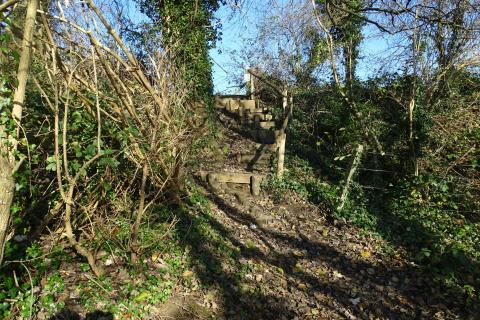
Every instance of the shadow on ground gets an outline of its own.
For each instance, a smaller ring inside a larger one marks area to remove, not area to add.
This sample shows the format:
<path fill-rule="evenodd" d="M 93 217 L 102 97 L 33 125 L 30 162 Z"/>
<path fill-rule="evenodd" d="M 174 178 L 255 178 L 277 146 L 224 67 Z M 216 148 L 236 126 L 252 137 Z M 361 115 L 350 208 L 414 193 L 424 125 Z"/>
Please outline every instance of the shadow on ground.
<path fill-rule="evenodd" d="M 113 314 L 107 312 L 97 311 L 89 313 L 87 313 L 85 317 L 81 317 L 78 313 L 70 310 L 62 310 L 62 311 L 58 313 L 49 319 L 50 320 L 114 320 L 114 318 Z"/>
<path fill-rule="evenodd" d="M 235 207 L 221 196 L 207 191 L 207 197 L 222 211 L 216 216 L 208 212 L 181 211 L 178 231 L 185 246 L 190 247 L 195 271 L 202 284 L 209 288 L 216 288 L 222 295 L 221 315 L 226 319 L 317 319 L 321 317 L 335 319 L 343 318 L 352 319 L 434 319 L 438 317 L 445 319 L 467 318 L 465 305 L 452 304 L 433 293 L 431 275 L 418 267 L 404 263 L 396 264 L 391 261 L 383 261 L 383 257 L 373 260 L 360 259 L 358 252 L 351 252 L 346 235 L 351 229 L 328 226 L 331 231 L 329 237 L 323 237 L 317 231 L 321 224 L 314 226 L 299 222 L 295 231 L 286 231 L 273 227 L 257 226 L 254 218 L 244 210 Z M 242 269 L 260 265 L 270 271 L 262 273 L 262 279 L 254 277 L 255 272 L 248 278 Z M 309 212 L 289 212 L 291 221 L 302 221 L 297 215 Z M 238 249 L 229 254 L 228 246 Z M 310 216 L 305 221 L 314 221 L 316 217 Z M 209 188 L 203 184 L 205 191 Z M 205 229 L 207 224 L 211 230 Z"/>

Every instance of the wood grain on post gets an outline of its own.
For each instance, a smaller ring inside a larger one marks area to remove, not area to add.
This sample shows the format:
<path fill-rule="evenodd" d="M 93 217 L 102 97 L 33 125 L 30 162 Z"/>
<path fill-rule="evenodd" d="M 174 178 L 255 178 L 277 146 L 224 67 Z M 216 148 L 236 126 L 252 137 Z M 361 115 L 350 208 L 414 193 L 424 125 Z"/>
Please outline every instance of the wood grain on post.
<path fill-rule="evenodd" d="M 261 181 L 257 176 L 253 175 L 251 177 L 251 189 L 252 195 L 257 196 L 261 195 L 260 194 L 260 185 Z"/>
<path fill-rule="evenodd" d="M 206 177 L 208 183 L 214 192 L 218 192 L 219 190 L 219 182 L 215 174 L 209 173 Z"/>
<path fill-rule="evenodd" d="M 290 117 L 292 113 L 292 109 L 293 107 L 292 103 L 288 104 L 288 93 L 285 88 L 282 93 L 283 97 L 282 101 L 282 105 L 284 112 L 284 117 L 282 125 L 279 133 L 277 137 L 278 152 L 277 163 L 277 178 L 281 178 L 283 176 L 284 168 L 285 153 L 286 135 L 285 131 Z"/>
<path fill-rule="evenodd" d="M 229 102 L 226 108 L 227 111 L 233 112 L 238 109 L 240 105 L 239 104 L 239 100 L 235 99 L 229 99 Z"/>

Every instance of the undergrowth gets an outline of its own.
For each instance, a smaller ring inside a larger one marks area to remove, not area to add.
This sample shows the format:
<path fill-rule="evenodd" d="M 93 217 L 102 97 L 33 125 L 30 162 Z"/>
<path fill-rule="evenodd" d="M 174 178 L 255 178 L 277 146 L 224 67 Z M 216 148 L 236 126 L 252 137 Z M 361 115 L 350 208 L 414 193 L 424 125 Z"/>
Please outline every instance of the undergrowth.
<path fill-rule="evenodd" d="M 277 200 L 283 199 L 288 192 L 294 191 L 303 198 L 322 207 L 329 216 L 335 219 L 344 219 L 377 237 L 385 238 L 391 246 L 404 249 L 410 259 L 430 273 L 432 281 L 446 290 L 442 293 L 445 298 L 455 298 L 468 304 L 477 303 L 480 297 L 480 264 L 480 225 L 469 219 L 453 208 L 445 206 L 456 203 L 450 200 L 451 192 L 445 183 L 435 179 L 433 175 L 423 175 L 415 179 L 404 179 L 384 190 L 365 190 L 358 182 L 352 185 L 346 205 L 341 211 L 336 210 L 340 191 L 339 187 L 326 181 L 321 181 L 316 174 L 315 170 L 307 161 L 295 156 L 287 157 L 288 168 L 283 179 L 271 178 L 265 181 L 263 186 Z"/>
<path fill-rule="evenodd" d="M 193 291 L 202 289 L 226 291 L 233 285 L 242 290 L 255 292 L 255 288 L 248 287 L 241 282 L 254 266 L 238 264 L 239 247 L 231 242 L 221 230 L 218 223 L 211 215 L 210 201 L 193 182 L 189 181 L 187 187 L 189 195 L 182 206 L 157 206 L 150 209 L 141 228 L 142 259 L 137 265 L 131 262 L 127 244 L 129 240 L 129 220 L 120 217 L 108 221 L 98 233 L 101 237 L 84 245 L 97 252 L 97 257 L 108 272 L 99 279 L 93 275 L 87 263 L 76 255 L 62 241 L 54 245 L 43 242 L 32 243 L 26 249 L 27 254 L 26 259 L 8 262 L 3 268 L 0 281 L 0 319 L 27 319 L 31 314 L 47 319 L 63 310 L 78 305 L 86 312 L 102 311 L 109 312 L 117 319 L 142 319 L 156 313 L 158 306 L 167 301 L 178 287 L 187 286 Z M 228 277 L 220 277 L 226 267 L 229 271 Z M 209 313 L 201 312 L 208 317 Z"/>

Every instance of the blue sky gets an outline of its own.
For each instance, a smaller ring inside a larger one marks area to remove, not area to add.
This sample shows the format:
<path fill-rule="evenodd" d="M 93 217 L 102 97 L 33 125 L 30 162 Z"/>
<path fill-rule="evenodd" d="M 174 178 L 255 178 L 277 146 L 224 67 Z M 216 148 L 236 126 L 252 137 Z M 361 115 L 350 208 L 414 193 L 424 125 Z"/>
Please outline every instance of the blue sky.
<path fill-rule="evenodd" d="M 240 78 L 244 71 L 235 66 L 231 53 L 233 51 L 239 51 L 247 45 L 246 39 L 255 37 L 257 23 L 263 18 L 262 15 L 269 10 L 264 7 L 265 1 L 247 1 L 249 7 L 243 7 L 233 14 L 231 8 L 227 6 L 222 7 L 215 15 L 221 20 L 222 26 L 222 40 L 217 42 L 217 47 L 211 50 L 210 54 L 213 61 L 213 76 L 215 92 L 220 93 L 233 93 L 242 92 L 237 88 L 233 87 L 235 84 L 235 78 Z M 368 26 L 363 31 L 365 39 L 362 44 L 360 51 L 361 58 L 358 66 L 357 73 L 360 78 L 365 79 L 377 73 L 381 68 L 391 70 L 393 65 L 395 65 L 394 61 L 382 59 L 390 55 L 391 51 L 389 50 L 390 44 L 386 39 L 382 38 L 377 30 L 374 27 Z"/>
<path fill-rule="evenodd" d="M 234 87 L 235 83 L 234 78 L 239 76 L 243 71 L 235 67 L 231 56 L 231 52 L 241 50 L 245 45 L 244 37 L 253 37 L 255 34 L 255 22 L 258 18 L 257 13 L 249 8 L 244 8 L 239 12 L 233 13 L 231 8 L 226 6 L 222 6 L 215 16 L 220 19 L 222 24 L 222 39 L 217 42 L 217 47 L 209 51 L 213 62 L 213 79 L 215 88 L 215 92 L 220 92 L 224 93 L 228 92 L 235 93 L 239 92 L 239 89 Z"/>

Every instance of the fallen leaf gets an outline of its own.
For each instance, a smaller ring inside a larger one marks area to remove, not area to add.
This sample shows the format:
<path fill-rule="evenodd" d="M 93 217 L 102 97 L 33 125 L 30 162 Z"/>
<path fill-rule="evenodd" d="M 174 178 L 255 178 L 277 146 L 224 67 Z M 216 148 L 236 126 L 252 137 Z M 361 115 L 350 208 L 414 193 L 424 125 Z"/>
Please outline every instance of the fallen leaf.
<path fill-rule="evenodd" d="M 296 263 L 293 269 L 294 269 L 295 272 L 301 272 L 303 271 L 303 267 L 300 263 Z"/>
<path fill-rule="evenodd" d="M 152 262 L 156 262 L 159 258 L 160 257 L 160 253 L 158 252 L 153 252 L 151 258 Z"/>
<path fill-rule="evenodd" d="M 369 251 L 363 251 L 362 250 L 361 255 L 363 258 L 367 258 L 371 257 L 371 252 Z"/>
<path fill-rule="evenodd" d="M 327 274 L 328 270 L 322 268 L 318 268 L 316 271 L 316 272 L 318 275 L 323 277 L 324 276 Z"/>
<path fill-rule="evenodd" d="M 293 253 L 294 256 L 299 257 L 303 257 L 304 255 L 304 253 L 302 251 L 298 250 L 294 250 Z"/>
<path fill-rule="evenodd" d="M 300 283 L 299 285 L 298 283 L 298 288 L 301 290 L 305 291 L 307 289 L 307 285 L 304 283 Z"/>
<path fill-rule="evenodd" d="M 192 277 L 194 273 L 190 270 L 185 270 L 187 271 L 184 271 L 182 275 L 184 278 L 188 278 Z"/>
<path fill-rule="evenodd" d="M 333 270 L 333 276 L 336 278 L 342 278 L 344 277 L 343 274 L 342 274 L 339 272 L 335 270 L 334 272 Z"/>
<path fill-rule="evenodd" d="M 408 304 L 408 300 L 407 299 L 403 297 L 399 297 L 398 299 L 400 303 L 404 305 Z"/>

